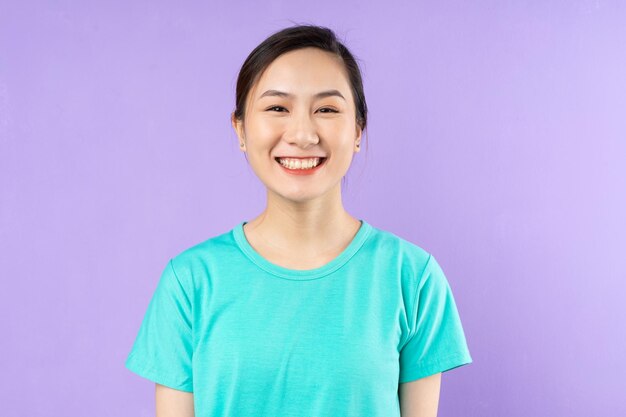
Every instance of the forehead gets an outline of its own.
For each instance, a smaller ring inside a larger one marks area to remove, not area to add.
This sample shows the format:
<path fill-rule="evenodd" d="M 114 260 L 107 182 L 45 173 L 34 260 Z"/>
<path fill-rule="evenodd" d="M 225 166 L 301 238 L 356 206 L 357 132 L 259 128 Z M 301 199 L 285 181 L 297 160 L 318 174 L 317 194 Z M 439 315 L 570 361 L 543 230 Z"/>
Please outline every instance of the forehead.
<path fill-rule="evenodd" d="M 344 65 L 338 56 L 320 49 L 308 47 L 288 52 L 279 56 L 266 68 L 253 89 L 253 97 L 258 98 L 266 89 L 273 89 L 290 92 L 296 95 L 312 95 L 322 90 L 331 89 L 338 89 L 347 99 L 351 92 Z"/>

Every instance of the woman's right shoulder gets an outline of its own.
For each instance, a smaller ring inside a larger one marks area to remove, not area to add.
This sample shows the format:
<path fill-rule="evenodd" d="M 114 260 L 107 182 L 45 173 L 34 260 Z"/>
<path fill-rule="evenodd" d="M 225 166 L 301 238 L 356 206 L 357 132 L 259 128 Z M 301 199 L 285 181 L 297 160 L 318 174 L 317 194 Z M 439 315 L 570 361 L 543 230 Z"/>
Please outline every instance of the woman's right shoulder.
<path fill-rule="evenodd" d="M 235 240 L 233 236 L 232 229 L 228 231 L 214 235 L 200 242 L 188 247 L 176 254 L 171 259 L 172 265 L 176 272 L 185 275 L 200 271 L 206 271 L 207 267 L 231 260 L 233 256 L 237 256 L 238 248 Z"/>

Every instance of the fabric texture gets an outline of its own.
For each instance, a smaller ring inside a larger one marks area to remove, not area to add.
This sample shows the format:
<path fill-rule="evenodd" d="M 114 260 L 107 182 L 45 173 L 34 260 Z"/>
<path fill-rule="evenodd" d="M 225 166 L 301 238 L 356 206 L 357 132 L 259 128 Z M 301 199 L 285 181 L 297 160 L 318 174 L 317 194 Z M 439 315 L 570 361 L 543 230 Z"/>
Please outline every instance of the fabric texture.
<path fill-rule="evenodd" d="M 435 258 L 419 246 L 361 220 L 361 226 L 351 242 L 335 259 L 317 269 L 293 270 L 271 263 L 256 252 L 246 239 L 242 221 L 231 230 L 187 249 L 170 259 L 162 273 L 125 364 L 129 370 L 156 383 L 187 392 L 194 392 L 195 417 L 239 416 L 330 417 L 400 417 L 398 384 L 446 371 L 472 362 L 462 325 L 449 282 Z"/>

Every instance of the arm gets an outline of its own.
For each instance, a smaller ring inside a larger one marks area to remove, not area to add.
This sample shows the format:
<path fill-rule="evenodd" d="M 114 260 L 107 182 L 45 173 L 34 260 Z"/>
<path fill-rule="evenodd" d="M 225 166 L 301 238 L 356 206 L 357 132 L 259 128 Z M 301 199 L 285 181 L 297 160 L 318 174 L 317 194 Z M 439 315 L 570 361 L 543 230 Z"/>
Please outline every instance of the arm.
<path fill-rule="evenodd" d="M 423 378 L 417 380 L 399 384 L 399 395 L 401 414 L 402 417 L 437 417 L 437 412 L 440 393 L 441 379 L 441 372 L 436 374 Z"/>
<path fill-rule="evenodd" d="M 193 393 L 173 389 L 157 383 L 155 396 L 156 398 L 156 417 L 194 417 L 194 400 Z"/>

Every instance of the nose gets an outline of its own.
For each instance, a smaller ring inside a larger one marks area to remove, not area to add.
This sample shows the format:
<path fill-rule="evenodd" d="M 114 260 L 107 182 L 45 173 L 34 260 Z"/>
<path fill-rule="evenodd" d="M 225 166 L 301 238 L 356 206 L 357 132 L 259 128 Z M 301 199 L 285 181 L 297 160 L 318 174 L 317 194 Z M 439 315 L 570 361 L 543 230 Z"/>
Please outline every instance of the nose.
<path fill-rule="evenodd" d="M 285 137 L 288 142 L 295 144 L 300 147 L 305 148 L 311 145 L 316 144 L 319 142 L 316 125 L 310 114 L 305 111 L 294 113 L 294 114 L 290 121 Z"/>

